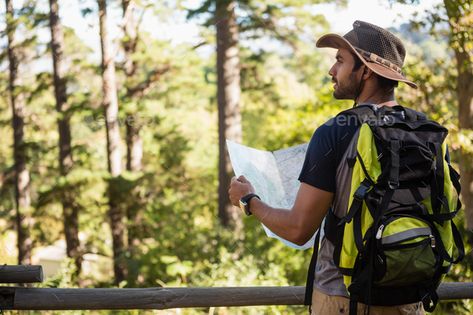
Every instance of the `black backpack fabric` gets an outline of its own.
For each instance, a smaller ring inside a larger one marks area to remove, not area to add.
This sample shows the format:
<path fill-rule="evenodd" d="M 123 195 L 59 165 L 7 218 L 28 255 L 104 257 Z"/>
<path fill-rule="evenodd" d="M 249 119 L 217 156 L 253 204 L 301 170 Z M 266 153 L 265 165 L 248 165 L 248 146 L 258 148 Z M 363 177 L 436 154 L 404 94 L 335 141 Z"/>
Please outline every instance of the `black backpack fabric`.
<path fill-rule="evenodd" d="M 341 161 L 353 170 L 358 169 L 359 177 L 353 176 L 351 191 L 342 193 L 349 194 L 350 202 L 344 217 L 339 218 L 331 211 L 326 215 L 324 229 L 325 235 L 335 246 L 334 261 L 343 276 L 350 298 L 350 315 L 356 314 L 357 303 L 386 306 L 412 303 L 422 301 L 426 311 L 433 311 L 438 301 L 436 290 L 451 265 L 460 261 L 464 255 L 464 246 L 459 232 L 453 221 L 461 206 L 459 199 L 460 187 L 458 173 L 452 168 L 448 159 L 445 141 L 448 131 L 436 122 L 427 119 L 423 114 L 401 106 L 389 107 L 379 107 L 369 104 L 364 104 L 343 112 L 338 115 L 355 116 L 359 120 L 361 130 L 357 137 L 358 145 L 354 153 Z M 319 233 L 316 238 L 308 276 L 305 303 L 310 306 L 317 257 Z M 372 152 L 376 158 L 369 163 L 361 156 L 366 156 L 366 152 Z"/>

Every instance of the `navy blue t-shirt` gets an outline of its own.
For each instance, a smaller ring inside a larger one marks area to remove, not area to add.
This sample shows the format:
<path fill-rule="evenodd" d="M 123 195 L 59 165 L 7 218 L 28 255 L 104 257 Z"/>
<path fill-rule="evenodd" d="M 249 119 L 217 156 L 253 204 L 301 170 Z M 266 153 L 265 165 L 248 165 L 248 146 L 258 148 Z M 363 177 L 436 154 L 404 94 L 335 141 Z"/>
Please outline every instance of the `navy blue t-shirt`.
<path fill-rule="evenodd" d="M 351 140 L 359 127 L 359 123 L 355 116 L 338 116 L 331 119 L 316 129 L 311 139 L 307 150 L 305 160 L 299 178 L 300 181 L 315 187 L 326 191 L 335 193 L 336 189 L 336 182 L 335 177 L 338 166 Z"/>

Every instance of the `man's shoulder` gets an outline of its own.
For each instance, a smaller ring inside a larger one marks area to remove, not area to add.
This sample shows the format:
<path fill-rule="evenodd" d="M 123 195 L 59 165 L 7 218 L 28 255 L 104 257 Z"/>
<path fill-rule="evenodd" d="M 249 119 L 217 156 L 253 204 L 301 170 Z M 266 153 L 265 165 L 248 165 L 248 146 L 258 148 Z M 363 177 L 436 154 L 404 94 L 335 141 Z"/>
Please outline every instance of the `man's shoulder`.
<path fill-rule="evenodd" d="M 311 150 L 329 149 L 338 152 L 343 152 L 346 147 L 348 147 L 349 143 L 358 130 L 360 125 L 356 117 L 338 115 L 331 118 L 317 128 L 312 138 L 309 146 Z"/>
<path fill-rule="evenodd" d="M 335 129 L 355 129 L 359 127 L 360 126 L 359 121 L 359 120 L 356 115 L 342 112 L 341 113 L 330 119 L 323 124 L 327 126 Z"/>
<path fill-rule="evenodd" d="M 346 115 L 341 112 L 341 113 L 331 118 L 319 127 L 320 131 L 321 132 L 327 135 L 330 135 L 336 138 L 347 133 L 355 133 L 360 126 L 358 118 L 354 115 Z"/>

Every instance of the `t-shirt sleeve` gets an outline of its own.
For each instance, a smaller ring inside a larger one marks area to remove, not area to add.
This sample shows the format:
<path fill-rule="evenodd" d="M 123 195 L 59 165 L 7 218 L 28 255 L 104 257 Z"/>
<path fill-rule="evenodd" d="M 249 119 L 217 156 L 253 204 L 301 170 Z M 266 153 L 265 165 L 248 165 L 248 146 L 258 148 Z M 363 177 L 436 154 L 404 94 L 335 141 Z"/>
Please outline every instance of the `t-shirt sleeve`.
<path fill-rule="evenodd" d="M 343 155 L 358 126 L 350 125 L 340 125 L 332 119 L 316 129 L 310 141 L 306 154 L 305 160 L 298 180 L 312 186 L 326 191 L 335 193 L 336 189 L 336 172 Z"/>

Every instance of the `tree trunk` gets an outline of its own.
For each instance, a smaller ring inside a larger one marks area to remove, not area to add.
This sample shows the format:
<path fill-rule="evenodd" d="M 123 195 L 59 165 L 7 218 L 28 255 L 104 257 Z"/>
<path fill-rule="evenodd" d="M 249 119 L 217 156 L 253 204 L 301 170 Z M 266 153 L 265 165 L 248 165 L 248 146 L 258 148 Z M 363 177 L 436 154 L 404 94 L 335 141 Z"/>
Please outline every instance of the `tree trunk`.
<path fill-rule="evenodd" d="M 133 55 L 136 51 L 138 39 L 137 27 L 133 11 L 136 3 L 132 0 L 122 0 L 124 40 L 123 42 L 124 56 L 125 54 L 124 66 L 126 94 L 129 102 L 133 102 L 133 94 L 130 89 L 132 88 L 131 81 L 137 69 L 137 64 L 133 59 Z M 129 260 L 128 281 L 130 285 L 134 285 L 138 277 L 139 267 L 137 263 L 138 250 L 137 249 L 140 243 L 140 237 L 139 232 L 142 224 L 140 206 L 133 203 L 128 203 L 126 212 L 128 227 L 128 240 Z M 141 126 L 134 113 L 128 112 L 126 122 L 126 144 L 127 148 L 126 163 L 126 169 L 130 172 L 137 172 L 141 171 L 142 167 L 143 145 L 140 133 Z"/>
<path fill-rule="evenodd" d="M 468 20 L 463 17 L 469 15 L 473 15 L 473 11 L 467 8 L 466 2 L 461 5 L 458 1 L 444 0 L 444 4 L 449 18 L 450 34 L 453 49 L 455 53 L 458 76 L 456 90 L 458 99 L 459 113 L 459 131 L 465 130 L 471 132 L 473 128 L 473 53 L 469 47 L 473 41 L 471 37 L 472 33 Z M 460 162 L 460 171 L 462 192 L 461 192 L 465 213 L 466 229 L 473 233 L 473 155 L 462 150 Z"/>
<path fill-rule="evenodd" d="M 234 208 L 231 204 L 228 197 L 228 189 L 232 173 L 232 169 L 226 147 L 226 139 L 237 141 L 241 141 L 242 132 L 241 127 L 241 118 L 239 106 L 240 98 L 240 79 L 238 37 L 238 26 L 236 22 L 235 9 L 236 1 L 216 0 L 217 4 L 215 18 L 216 23 L 217 51 L 217 76 L 218 122 L 219 144 L 219 185 L 218 194 L 219 198 L 218 207 L 218 214 L 221 224 L 226 227 L 238 230 L 241 225 L 241 221 L 238 216 L 238 209 Z"/>
<path fill-rule="evenodd" d="M 124 70 L 126 77 L 125 81 L 127 92 L 126 94 L 131 102 L 134 94 L 129 90 L 132 88 L 130 80 L 136 72 L 137 68 L 137 64 L 133 59 L 133 54 L 135 53 L 138 39 L 136 24 L 133 11 L 135 4 L 133 0 L 123 0 L 122 3 L 124 26 L 124 38 L 123 45 L 125 57 L 124 66 Z M 142 154 L 143 150 L 142 145 L 142 140 L 140 136 L 140 128 L 139 123 L 133 113 L 128 113 L 126 121 L 126 133 L 127 155 L 127 160 L 126 167 L 128 171 L 140 171 L 142 167 Z"/>
<path fill-rule="evenodd" d="M 459 107 L 459 130 L 473 130 L 473 75 L 471 61 L 468 67 L 466 65 L 471 59 L 465 51 L 461 52 L 456 51 L 455 53 L 457 61 L 458 77 L 457 91 Z M 468 231 L 473 232 L 473 157 L 471 153 L 461 152 L 460 168 L 462 193 L 461 194 L 465 212 L 466 226 Z"/>
<path fill-rule="evenodd" d="M 142 167 L 143 145 L 142 140 L 140 134 L 140 129 L 139 122 L 136 121 L 136 117 L 131 114 L 127 115 L 126 130 L 127 157 L 126 170 L 134 172 L 141 171 Z"/>
<path fill-rule="evenodd" d="M 53 61 L 54 85 L 56 104 L 56 109 L 58 114 L 59 152 L 59 164 L 61 176 L 66 178 L 73 166 L 73 160 L 71 146 L 70 115 L 69 108 L 67 103 L 66 82 L 66 72 L 63 60 L 64 43 L 62 27 L 59 20 L 59 10 L 57 0 L 50 0 L 50 15 L 51 45 Z M 74 196 L 73 192 L 66 188 L 61 199 L 63 209 L 64 231 L 66 242 L 66 247 L 67 255 L 74 260 L 76 268 L 76 276 L 80 275 L 82 260 L 82 256 L 80 250 L 79 234 L 78 209 L 74 202 Z"/>
<path fill-rule="evenodd" d="M 135 73 L 137 68 L 136 63 L 132 58 L 132 54 L 136 51 L 137 40 L 138 36 L 137 35 L 136 24 L 133 11 L 136 3 L 132 0 L 122 0 L 123 20 L 124 37 L 123 44 L 125 55 L 124 69 L 126 74 L 127 78 L 133 76 Z"/>
<path fill-rule="evenodd" d="M 127 278 L 127 268 L 125 256 L 125 228 L 123 211 L 117 201 L 116 183 L 116 179 L 121 173 L 120 135 L 118 117 L 118 105 L 115 75 L 115 68 L 113 56 L 111 52 L 111 45 L 108 38 L 107 25 L 106 0 L 98 0 L 101 47 L 102 52 L 103 102 L 105 113 L 107 140 L 107 153 L 108 167 L 111 177 L 108 188 L 109 206 L 109 214 L 112 233 L 114 264 L 115 283 L 117 284 Z"/>
<path fill-rule="evenodd" d="M 6 29 L 8 41 L 7 51 L 9 60 L 9 85 L 10 99 L 12 111 L 12 124 L 14 135 L 14 143 L 13 147 L 14 151 L 15 187 L 16 223 L 17 232 L 18 264 L 31 264 L 31 255 L 33 244 L 32 240 L 30 236 L 30 231 L 33 224 L 30 195 L 30 177 L 28 169 L 26 167 L 26 156 L 24 138 L 24 126 L 25 100 L 19 89 L 18 69 L 19 59 L 15 47 L 16 43 L 15 39 L 16 21 L 14 17 L 12 1 L 6 0 Z"/>

